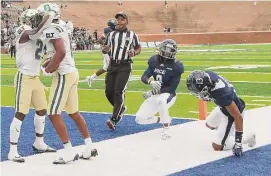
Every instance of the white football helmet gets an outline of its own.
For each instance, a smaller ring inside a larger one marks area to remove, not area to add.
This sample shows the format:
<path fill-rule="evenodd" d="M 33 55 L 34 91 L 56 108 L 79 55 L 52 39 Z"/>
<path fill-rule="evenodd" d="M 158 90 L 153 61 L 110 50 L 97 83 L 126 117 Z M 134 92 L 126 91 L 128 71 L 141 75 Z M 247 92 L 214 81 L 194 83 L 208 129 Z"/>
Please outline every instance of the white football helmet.
<path fill-rule="evenodd" d="M 22 13 L 20 17 L 21 23 L 32 27 L 37 27 L 42 20 L 42 15 L 37 11 L 39 10 L 33 9 L 28 9 L 26 10 Z"/>
<path fill-rule="evenodd" d="M 55 19 L 60 19 L 61 17 L 61 12 L 60 8 L 57 4 L 53 3 L 44 3 L 42 4 L 37 8 L 38 12 L 45 13 L 49 13 L 50 11 L 54 11 L 56 14 L 54 18 Z"/>

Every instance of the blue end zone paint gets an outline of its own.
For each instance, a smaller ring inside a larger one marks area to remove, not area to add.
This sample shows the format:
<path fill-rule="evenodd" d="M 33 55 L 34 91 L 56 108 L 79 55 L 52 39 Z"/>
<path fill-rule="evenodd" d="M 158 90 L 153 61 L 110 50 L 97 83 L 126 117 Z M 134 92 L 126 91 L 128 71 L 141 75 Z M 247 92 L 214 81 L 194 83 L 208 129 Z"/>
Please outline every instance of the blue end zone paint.
<path fill-rule="evenodd" d="M 86 121 L 91 134 L 93 142 L 97 142 L 122 136 L 155 129 L 161 127 L 161 124 L 145 125 L 140 125 L 136 124 L 133 117 L 125 116 L 117 127 L 115 131 L 110 130 L 105 124 L 106 120 L 109 118 L 108 115 L 103 114 L 91 113 L 82 113 L 82 114 Z M 35 134 L 33 120 L 34 115 L 35 111 L 30 109 L 30 113 L 26 116 L 21 129 L 21 133 L 19 141 L 18 148 L 19 153 L 23 156 L 33 155 L 34 154 L 31 147 L 35 139 Z M 1 107 L 1 161 L 7 160 L 7 157 L 9 149 L 9 130 L 10 124 L 14 116 L 14 108 L 5 107 Z M 49 119 L 46 117 L 46 125 L 44 134 L 46 143 L 55 148 L 58 149 L 62 148 L 62 144 L 53 127 Z M 66 113 L 63 113 L 63 118 L 67 126 L 71 141 L 73 145 L 80 145 L 84 142 L 74 122 L 68 117 Z M 192 120 L 180 119 L 173 119 L 172 124 L 173 125 L 185 123 Z"/>
<path fill-rule="evenodd" d="M 250 151 L 245 152 L 243 157 L 239 158 L 237 158 L 233 156 L 229 157 L 216 161 L 212 162 L 189 169 L 172 174 L 169 176 L 209 176 L 213 175 L 218 176 L 270 176 L 271 174 L 271 145 L 267 145 Z"/>

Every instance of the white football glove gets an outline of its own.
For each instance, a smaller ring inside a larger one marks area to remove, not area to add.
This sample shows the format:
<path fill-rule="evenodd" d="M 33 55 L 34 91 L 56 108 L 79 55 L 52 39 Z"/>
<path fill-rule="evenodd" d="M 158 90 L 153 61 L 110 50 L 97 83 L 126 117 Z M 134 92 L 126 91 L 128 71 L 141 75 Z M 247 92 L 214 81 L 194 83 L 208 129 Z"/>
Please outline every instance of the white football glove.
<path fill-rule="evenodd" d="M 143 98 L 146 99 L 151 98 L 149 97 L 153 96 L 153 93 L 151 89 L 150 91 L 143 92 Z"/>
<path fill-rule="evenodd" d="M 152 88 L 156 90 L 160 90 L 161 88 L 161 82 L 159 81 L 150 81 L 149 83 L 152 87 Z"/>
<path fill-rule="evenodd" d="M 91 88 L 92 86 L 92 80 L 94 79 L 91 79 L 91 76 L 87 76 L 86 80 L 87 79 L 88 86 Z"/>
<path fill-rule="evenodd" d="M 52 76 L 54 74 L 46 72 L 44 67 L 41 66 L 41 70 L 42 70 L 44 76 Z"/>

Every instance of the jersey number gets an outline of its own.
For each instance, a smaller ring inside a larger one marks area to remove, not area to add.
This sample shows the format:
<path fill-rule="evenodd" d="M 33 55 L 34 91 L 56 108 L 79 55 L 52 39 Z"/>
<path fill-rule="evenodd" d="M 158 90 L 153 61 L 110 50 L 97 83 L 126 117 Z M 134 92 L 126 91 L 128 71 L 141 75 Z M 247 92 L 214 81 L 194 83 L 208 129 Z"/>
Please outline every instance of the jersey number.
<path fill-rule="evenodd" d="M 41 58 L 40 53 L 42 52 L 43 48 L 43 44 L 42 40 L 38 39 L 36 42 L 37 48 L 35 52 L 35 58 L 36 60 L 40 60 Z"/>
<path fill-rule="evenodd" d="M 156 78 L 156 80 L 162 83 L 163 82 L 162 79 L 162 75 L 157 75 Z"/>

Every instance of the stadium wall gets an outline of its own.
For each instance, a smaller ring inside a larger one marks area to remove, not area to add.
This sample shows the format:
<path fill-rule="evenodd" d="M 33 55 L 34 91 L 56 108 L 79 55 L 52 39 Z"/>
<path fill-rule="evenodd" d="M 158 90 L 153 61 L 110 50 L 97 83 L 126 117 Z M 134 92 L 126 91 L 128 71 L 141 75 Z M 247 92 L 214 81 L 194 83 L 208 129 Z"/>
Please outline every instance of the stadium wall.
<path fill-rule="evenodd" d="M 179 44 L 233 44 L 254 43 L 271 43 L 271 31 L 267 31 L 269 32 L 229 32 L 221 33 L 223 32 L 215 33 L 175 33 L 153 34 L 139 34 L 140 41 L 144 42 L 148 42 L 161 41 L 167 38 L 169 38 L 173 39 Z"/>
<path fill-rule="evenodd" d="M 271 43 L 271 31 L 267 32 L 240 32 L 210 33 L 175 33 L 153 34 L 139 34 L 140 41 L 144 42 L 148 42 L 161 41 L 167 38 L 169 38 L 173 39 L 179 44 L 233 44 L 254 43 Z M 7 49 L 3 47 L 1 47 L 1 54 L 5 54 L 7 53 Z"/>

